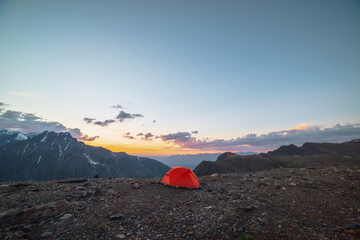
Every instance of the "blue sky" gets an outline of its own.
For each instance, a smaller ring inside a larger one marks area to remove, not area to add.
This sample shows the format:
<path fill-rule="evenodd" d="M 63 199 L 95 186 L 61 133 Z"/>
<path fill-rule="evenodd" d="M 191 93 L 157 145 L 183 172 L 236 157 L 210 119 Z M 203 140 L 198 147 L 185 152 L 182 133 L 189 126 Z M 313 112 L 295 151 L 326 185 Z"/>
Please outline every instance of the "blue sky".
<path fill-rule="evenodd" d="M 27 113 L 34 113 L 45 121 L 56 121 L 69 128 L 80 128 L 83 134 L 100 137 L 91 144 L 106 146 L 113 149 L 126 149 L 136 146 L 137 150 L 132 152 L 148 152 L 152 149 L 164 149 L 174 145 L 178 152 L 184 150 L 184 145 L 162 141 L 161 135 L 198 131 L 189 138 L 217 140 L 227 140 L 245 136 L 250 133 L 263 134 L 291 129 L 301 124 L 322 129 L 332 127 L 339 123 L 343 125 L 358 124 L 360 117 L 360 1 L 159 1 L 0 1 L 0 102 L 8 104 L 5 109 Z M 106 127 L 85 123 L 82 118 L 95 118 L 100 121 L 115 119 L 120 111 L 144 116 L 113 123 Z M 159 138 L 152 141 L 134 140 L 122 137 L 128 132 L 135 136 L 140 133 L 151 133 Z M 124 109 L 109 108 L 120 103 Z M 209 149 L 195 149 L 201 152 Z"/>

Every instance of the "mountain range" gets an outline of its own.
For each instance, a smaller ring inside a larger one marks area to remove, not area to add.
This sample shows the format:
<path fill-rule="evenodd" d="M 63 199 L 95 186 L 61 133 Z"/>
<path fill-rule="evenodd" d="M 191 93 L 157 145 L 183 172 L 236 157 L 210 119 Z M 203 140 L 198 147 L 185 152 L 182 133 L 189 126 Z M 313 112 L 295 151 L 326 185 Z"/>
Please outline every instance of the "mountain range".
<path fill-rule="evenodd" d="M 360 165 L 360 139 L 354 140 L 342 143 L 304 143 L 302 146 L 298 147 L 292 144 L 286 146 L 282 146 L 275 150 L 257 155 L 242 156 L 229 152 L 224 153 L 219 156 L 215 162 L 207 161 L 201 162 L 193 171 L 198 175 L 209 175 L 215 173 L 226 173 L 233 172 L 256 171 L 274 168 L 283 167 L 290 168 L 307 167 L 320 168 L 334 166 L 349 166 Z"/>
<path fill-rule="evenodd" d="M 161 177 L 171 168 L 153 159 L 142 157 L 133 156 L 122 152 L 113 152 L 101 147 L 95 147 L 87 145 L 73 137 L 67 132 L 61 132 L 59 133 L 46 131 L 39 134 L 27 134 L 0 129 L 0 181 L 15 181 L 38 180 L 60 179 L 71 178 L 91 178 L 97 175 L 100 177 L 113 177 L 150 178 Z"/>
<path fill-rule="evenodd" d="M 25 134 L 0 128 L 0 181 L 19 181 L 75 178 L 110 177 L 145 178 L 161 178 L 172 166 L 183 166 L 192 168 L 197 175 L 209 175 L 215 173 L 221 173 L 255 171 L 281 167 L 308 167 L 349 166 L 360 165 L 360 139 L 342 143 L 305 143 L 299 147 L 294 145 L 282 146 L 275 150 L 259 154 L 244 153 L 240 152 L 236 153 L 226 152 L 221 154 L 217 153 L 213 154 L 177 155 L 165 157 L 157 157 L 159 161 L 151 158 L 130 155 L 123 152 L 113 152 L 101 147 L 95 147 L 87 145 L 73 137 L 67 132 L 49 132 Z M 211 161 L 202 161 L 207 158 Z"/>

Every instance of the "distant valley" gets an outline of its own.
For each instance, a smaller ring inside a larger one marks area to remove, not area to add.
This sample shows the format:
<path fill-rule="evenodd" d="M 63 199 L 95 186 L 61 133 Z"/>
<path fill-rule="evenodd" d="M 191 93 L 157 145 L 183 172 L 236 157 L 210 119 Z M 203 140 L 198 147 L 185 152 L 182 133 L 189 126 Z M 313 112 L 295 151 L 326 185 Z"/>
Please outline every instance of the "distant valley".
<path fill-rule="evenodd" d="M 182 154 L 167 156 L 151 156 L 149 157 L 157 160 L 171 167 L 180 166 L 188 167 L 189 168 L 194 169 L 203 161 L 216 161 L 216 159 L 223 153 L 202 153 L 198 154 Z M 235 152 L 235 154 L 240 155 L 255 155 L 258 153 L 252 152 Z"/>

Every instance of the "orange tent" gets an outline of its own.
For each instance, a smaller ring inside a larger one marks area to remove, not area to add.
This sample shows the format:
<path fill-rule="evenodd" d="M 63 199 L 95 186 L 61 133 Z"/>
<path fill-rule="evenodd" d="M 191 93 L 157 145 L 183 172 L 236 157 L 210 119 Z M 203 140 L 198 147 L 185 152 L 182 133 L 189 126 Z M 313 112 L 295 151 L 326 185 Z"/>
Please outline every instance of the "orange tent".
<path fill-rule="evenodd" d="M 165 174 L 166 175 L 162 178 L 161 182 L 171 186 L 179 187 L 192 188 L 199 188 L 200 182 L 196 176 L 190 168 L 182 167 L 173 167 L 169 172 Z"/>

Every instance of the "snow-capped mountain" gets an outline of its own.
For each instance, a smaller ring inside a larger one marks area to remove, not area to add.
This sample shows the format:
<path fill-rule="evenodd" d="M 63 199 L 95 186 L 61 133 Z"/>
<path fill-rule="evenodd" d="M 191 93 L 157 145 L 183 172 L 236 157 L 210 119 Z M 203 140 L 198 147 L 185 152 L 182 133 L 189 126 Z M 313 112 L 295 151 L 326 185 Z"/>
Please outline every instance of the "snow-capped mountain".
<path fill-rule="evenodd" d="M 122 177 L 161 177 L 171 168 L 161 163 L 152 159 L 129 155 L 123 152 L 113 152 L 103 148 L 99 147 L 88 146 L 74 138 L 67 132 L 56 133 L 46 131 L 40 134 L 27 135 L 20 133 L 12 133 L 3 129 L 0 133 L 0 141 L 2 144 L 0 148 L 0 181 L 9 181 L 40 180 L 85 177 L 89 178 L 98 175 L 101 177 L 109 177 L 113 176 Z"/>
<path fill-rule="evenodd" d="M 16 131 L 10 131 L 0 127 L 0 148 L 5 145 L 19 141 L 26 140 L 29 138 L 31 138 L 40 134 L 41 133 L 34 132 L 26 134 Z"/>

